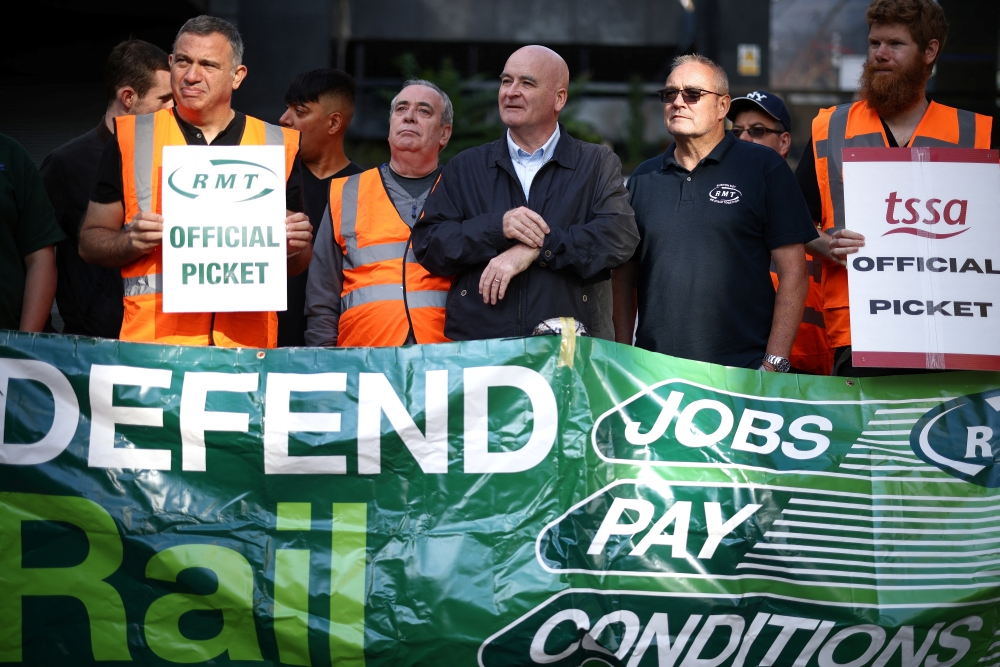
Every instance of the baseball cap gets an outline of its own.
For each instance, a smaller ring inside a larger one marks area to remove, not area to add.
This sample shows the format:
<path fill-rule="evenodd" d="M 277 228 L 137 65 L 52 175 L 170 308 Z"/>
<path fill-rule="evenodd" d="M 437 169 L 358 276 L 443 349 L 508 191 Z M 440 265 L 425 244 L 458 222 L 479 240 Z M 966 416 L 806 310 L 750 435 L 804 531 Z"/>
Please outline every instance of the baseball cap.
<path fill-rule="evenodd" d="M 777 95 L 766 91 L 754 91 L 743 97 L 734 98 L 731 103 L 731 107 L 727 117 L 732 121 L 741 112 L 748 109 L 759 109 L 784 125 L 786 131 L 791 131 L 791 116 L 783 102 Z"/>

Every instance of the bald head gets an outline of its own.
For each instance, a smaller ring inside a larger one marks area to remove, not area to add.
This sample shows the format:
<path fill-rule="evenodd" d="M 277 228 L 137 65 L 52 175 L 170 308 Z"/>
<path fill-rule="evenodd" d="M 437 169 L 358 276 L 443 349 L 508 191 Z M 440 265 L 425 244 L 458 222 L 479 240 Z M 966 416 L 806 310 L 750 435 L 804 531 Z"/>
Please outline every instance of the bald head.
<path fill-rule="evenodd" d="M 515 51 L 509 58 L 505 67 L 505 73 L 512 67 L 530 68 L 551 81 L 558 87 L 568 88 L 570 79 L 568 66 L 563 58 L 553 50 L 539 45 L 529 45 Z"/>
<path fill-rule="evenodd" d="M 517 50 L 509 57 L 501 77 L 501 84 L 498 98 L 502 122 L 515 134 L 526 135 L 544 134 L 546 139 L 554 131 L 559 115 L 567 100 L 569 81 L 569 69 L 564 59 L 551 49 L 537 45 L 530 45 Z"/>

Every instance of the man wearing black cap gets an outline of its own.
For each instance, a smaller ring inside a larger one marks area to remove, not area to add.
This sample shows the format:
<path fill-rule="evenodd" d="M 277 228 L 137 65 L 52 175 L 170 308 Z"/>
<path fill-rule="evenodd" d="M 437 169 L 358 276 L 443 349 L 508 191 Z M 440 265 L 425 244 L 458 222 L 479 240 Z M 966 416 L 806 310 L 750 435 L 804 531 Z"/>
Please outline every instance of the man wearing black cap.
<path fill-rule="evenodd" d="M 777 95 L 766 91 L 757 91 L 733 100 L 728 117 L 733 124 L 732 133 L 739 139 L 770 147 L 786 159 L 791 143 L 791 116 L 783 102 Z M 823 314 L 821 282 L 822 270 L 821 262 L 807 252 L 805 256 L 810 282 L 802 319 L 789 359 L 795 372 L 829 375 L 832 368 L 832 353 L 826 332 Z M 778 284 L 777 272 L 772 261 L 771 276 L 775 289 Z"/>
<path fill-rule="evenodd" d="M 728 118 L 733 124 L 733 133 L 738 139 L 768 146 L 780 154 L 782 158 L 786 158 L 791 144 L 791 117 L 782 100 L 774 94 L 764 91 L 755 91 L 745 96 L 733 99 Z"/>

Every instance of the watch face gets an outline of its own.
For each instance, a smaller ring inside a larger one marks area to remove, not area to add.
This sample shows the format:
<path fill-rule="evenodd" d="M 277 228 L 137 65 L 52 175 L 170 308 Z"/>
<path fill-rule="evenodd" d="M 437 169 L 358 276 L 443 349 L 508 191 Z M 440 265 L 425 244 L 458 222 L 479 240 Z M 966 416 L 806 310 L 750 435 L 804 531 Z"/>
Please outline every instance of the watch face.
<path fill-rule="evenodd" d="M 777 372 L 788 372 L 791 366 L 789 360 L 775 355 L 765 354 L 764 360 L 771 364 Z"/>

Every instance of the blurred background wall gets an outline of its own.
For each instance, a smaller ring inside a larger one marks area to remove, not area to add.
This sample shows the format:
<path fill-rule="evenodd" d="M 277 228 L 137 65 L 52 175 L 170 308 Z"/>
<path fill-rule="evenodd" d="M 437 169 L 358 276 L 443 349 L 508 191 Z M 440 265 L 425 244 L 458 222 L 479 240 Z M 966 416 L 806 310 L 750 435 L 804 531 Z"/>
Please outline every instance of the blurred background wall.
<path fill-rule="evenodd" d="M 793 163 L 808 140 L 810 121 L 819 108 L 852 100 L 866 49 L 867 29 L 863 16 L 869 0 L 468 0 L 297 0 L 279 3 L 267 0 L 96 0 L 69 2 L 39 0 L 22 5 L 24 30 L 8 30 L 0 49 L 0 131 L 21 141 L 38 163 L 55 147 L 95 126 L 106 107 L 101 81 L 106 55 L 117 42 L 133 35 L 169 49 L 178 28 L 188 18 L 207 12 L 235 22 L 244 36 L 249 75 L 234 99 L 237 108 L 272 122 L 284 111 L 283 92 L 295 73 L 318 67 L 339 66 L 356 77 L 360 94 L 347 154 L 366 167 L 386 160 L 388 101 L 406 76 L 434 78 L 456 102 L 456 132 L 447 157 L 461 148 L 497 138 L 501 132 L 496 111 L 497 78 L 508 55 L 521 44 L 542 43 L 558 51 L 568 62 L 574 83 L 565 119 L 573 134 L 614 146 L 629 172 L 640 161 L 661 152 L 669 142 L 655 91 L 662 86 L 673 56 L 697 51 L 718 60 L 729 72 L 734 95 L 766 88 L 782 93 L 793 114 Z M 948 42 L 931 84 L 932 96 L 942 102 L 996 116 L 1000 110 L 1000 3 L 996 0 L 940 0 L 951 24 Z"/>

